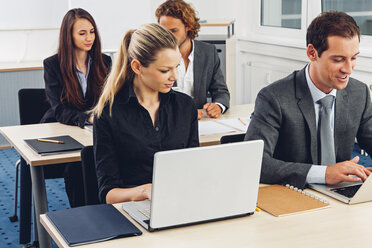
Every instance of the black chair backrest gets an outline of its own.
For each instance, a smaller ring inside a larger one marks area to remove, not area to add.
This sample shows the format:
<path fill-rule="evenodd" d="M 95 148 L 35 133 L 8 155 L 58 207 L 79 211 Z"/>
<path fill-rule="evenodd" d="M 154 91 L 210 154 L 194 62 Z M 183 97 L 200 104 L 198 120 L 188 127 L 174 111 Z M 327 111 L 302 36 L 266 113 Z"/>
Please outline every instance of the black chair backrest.
<path fill-rule="evenodd" d="M 45 89 L 28 88 L 30 89 L 20 89 L 18 92 L 19 111 L 20 123 L 22 125 L 39 123 L 45 113 L 50 107 L 50 103 L 46 100 Z"/>
<path fill-rule="evenodd" d="M 34 124 L 40 123 L 40 121 L 44 115 L 46 111 L 50 108 L 50 105 L 46 98 L 45 89 L 41 88 L 27 88 L 21 89 L 18 92 L 19 112 L 20 122 L 21 125 Z M 64 173 L 65 166 L 57 165 L 51 165 L 43 166 L 45 179 L 56 178 L 63 177 Z"/>
<path fill-rule="evenodd" d="M 86 205 L 90 205 L 99 204 L 100 202 L 98 196 L 98 185 L 95 164 L 93 150 L 93 146 L 86 146 L 86 147 L 82 149 L 81 154 L 82 168 L 83 180 L 84 189 L 85 203 Z"/>
<path fill-rule="evenodd" d="M 229 135 L 226 135 L 222 137 L 221 136 L 220 142 L 221 144 L 230 143 L 239 142 L 244 141 L 245 133 L 241 134 Z"/>

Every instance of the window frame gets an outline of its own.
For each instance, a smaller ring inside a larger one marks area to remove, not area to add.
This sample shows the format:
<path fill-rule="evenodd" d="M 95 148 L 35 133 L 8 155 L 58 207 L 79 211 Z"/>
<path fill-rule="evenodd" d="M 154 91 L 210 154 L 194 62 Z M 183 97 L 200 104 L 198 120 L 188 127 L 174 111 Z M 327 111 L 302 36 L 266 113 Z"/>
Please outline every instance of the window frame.
<path fill-rule="evenodd" d="M 305 29 L 306 22 L 307 18 L 306 14 L 307 0 L 302 0 L 301 13 L 301 29 L 286 28 L 282 27 L 266 26 L 261 25 L 261 0 L 253 0 L 252 5 L 252 9 L 256 11 L 251 11 L 253 21 L 251 22 L 250 31 L 248 35 L 250 40 L 266 43 L 274 44 L 278 44 L 286 46 L 303 47 L 305 43 L 304 38 L 306 35 L 306 27 Z M 285 37 L 281 36 L 284 32 L 286 35 Z"/>
<path fill-rule="evenodd" d="M 307 28 L 315 17 L 321 13 L 322 7 L 322 0 L 302 0 L 301 13 L 301 29 L 296 29 L 268 26 L 261 26 L 261 4 L 262 0 L 253 0 L 251 6 L 253 11 L 251 11 L 251 23 L 247 37 L 249 40 L 257 42 L 293 47 L 297 47 L 302 48 L 306 47 L 306 34 Z M 372 35 L 361 35 L 360 48 L 360 56 L 365 57 L 372 57 Z"/>

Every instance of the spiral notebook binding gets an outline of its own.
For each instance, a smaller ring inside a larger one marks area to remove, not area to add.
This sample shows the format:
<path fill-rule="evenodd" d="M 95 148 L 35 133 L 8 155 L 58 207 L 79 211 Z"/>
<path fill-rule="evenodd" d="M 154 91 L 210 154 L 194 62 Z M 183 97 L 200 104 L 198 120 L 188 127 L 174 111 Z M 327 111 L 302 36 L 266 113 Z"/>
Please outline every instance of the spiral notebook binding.
<path fill-rule="evenodd" d="M 328 201 L 325 200 L 317 196 L 303 190 L 293 186 L 294 185 L 286 184 L 285 186 L 290 189 L 298 192 L 315 199 L 316 200 L 320 201 L 326 204 L 328 204 Z"/>

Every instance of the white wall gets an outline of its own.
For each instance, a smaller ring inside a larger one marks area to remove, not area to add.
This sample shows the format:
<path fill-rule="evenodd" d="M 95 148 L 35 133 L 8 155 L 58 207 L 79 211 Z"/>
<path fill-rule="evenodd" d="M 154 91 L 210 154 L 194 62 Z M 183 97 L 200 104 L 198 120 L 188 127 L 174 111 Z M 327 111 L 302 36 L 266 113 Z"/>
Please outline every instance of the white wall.
<path fill-rule="evenodd" d="M 15 0 L 0 0 L 0 63 L 9 62 L 40 61 L 56 52 L 58 44 L 59 28 L 63 18 L 68 9 L 80 7 L 85 9 L 92 15 L 96 22 L 100 33 L 104 50 L 116 50 L 125 31 L 139 26 L 143 23 L 153 22 L 155 19 L 152 12 L 153 6 L 152 0 L 139 0 L 135 1 L 127 0 L 108 0 L 104 1 L 96 0 Z"/>
<path fill-rule="evenodd" d="M 97 0 L 0 0 L 0 63 L 8 62 L 41 61 L 45 58 L 55 53 L 58 45 L 59 26 L 65 13 L 71 8 L 82 7 L 92 14 L 97 24 L 101 37 L 104 50 L 116 50 L 125 31 L 139 26 L 144 23 L 156 22 L 155 15 L 155 10 L 164 0 L 104 0 L 106 1 Z M 236 19 L 235 33 L 241 35 L 245 35 L 248 19 L 247 11 L 252 0 L 191 0 L 190 3 L 194 6 L 202 20 L 209 19 Z M 209 34 L 211 33 L 226 34 L 226 28 L 208 28 L 204 27 L 199 34 Z"/>
<path fill-rule="evenodd" d="M 101 35 L 104 50 L 116 50 L 125 31 L 139 26 L 143 23 L 156 22 L 154 13 L 156 9 L 164 0 L 104 0 L 0 0 L 0 62 L 23 61 L 40 61 L 56 52 L 58 40 L 58 28 L 63 16 L 69 8 L 81 7 L 86 9 L 92 14 L 96 21 Z M 228 65 L 227 80 L 233 90 L 232 95 L 237 96 L 231 102 L 240 104 L 254 101 L 257 91 L 265 85 L 286 74 L 303 66 L 308 61 L 305 54 L 305 40 L 301 38 L 299 44 L 292 45 L 287 39 L 284 43 L 280 40 L 283 35 L 276 35 L 271 41 L 271 45 L 267 44 L 267 36 L 259 36 L 252 27 L 259 17 L 258 10 L 259 0 L 186 0 L 194 6 L 202 20 L 225 19 L 235 19 L 235 31 L 237 40 L 234 46 L 234 51 L 228 51 L 227 57 L 231 66 Z M 352 75 L 368 84 L 372 84 L 372 58 L 361 49 L 361 54 L 355 71 Z M 202 28 L 200 34 L 208 34 L 213 33 L 226 34 L 226 28 L 214 28 Z M 24 28 L 46 27 L 52 29 L 32 30 L 34 29 L 24 30 Z"/>
<path fill-rule="evenodd" d="M 291 73 L 295 70 L 301 70 L 309 61 L 306 55 L 306 48 L 290 47 L 280 45 L 266 44 L 242 39 L 238 39 L 236 42 L 235 52 L 236 56 L 235 58 L 236 62 L 235 67 L 231 69 L 228 79 L 232 79 L 235 83 L 235 90 L 232 94 L 234 98 L 230 104 L 239 104 L 254 103 L 258 92 L 264 87 L 279 79 L 283 78 Z M 358 56 L 357 64 L 353 71 L 351 76 L 367 84 L 372 91 L 372 57 Z"/>
<path fill-rule="evenodd" d="M 68 2 L 65 0 L 52 1 L 46 0 L 34 0 L 30 1 L 24 0 L 0 0 L 0 62 L 13 62 L 39 60 L 47 56 L 56 49 L 58 36 L 58 28 L 65 12 L 68 10 Z"/>
<path fill-rule="evenodd" d="M 250 26 L 249 11 L 252 4 L 253 0 L 191 0 L 190 3 L 194 6 L 198 13 L 201 20 L 205 20 L 226 19 L 235 19 L 235 32 L 237 36 L 246 36 L 247 34 L 248 26 Z M 226 28 L 217 28 L 213 27 L 207 28 L 208 27 L 203 27 L 200 34 L 211 33 L 217 33 L 226 34 Z"/>
<path fill-rule="evenodd" d="M 24 0 L 0 0 L 0 29 L 10 29 L 43 28 L 54 28 L 59 26 L 63 16 L 68 8 L 68 2 L 65 0 L 34 0 L 30 1 Z"/>
<path fill-rule="evenodd" d="M 144 23 L 154 22 L 154 18 L 152 18 L 151 12 L 152 0 L 139 0 L 135 1 L 131 0 L 125 0 L 121 1 L 117 0 L 107 0 L 103 1 L 99 0 L 70 0 L 70 8 L 82 8 L 88 11 L 94 18 L 98 27 L 102 40 L 103 49 L 108 50 L 117 50 L 121 40 L 125 32 L 130 29 L 134 29 Z"/>

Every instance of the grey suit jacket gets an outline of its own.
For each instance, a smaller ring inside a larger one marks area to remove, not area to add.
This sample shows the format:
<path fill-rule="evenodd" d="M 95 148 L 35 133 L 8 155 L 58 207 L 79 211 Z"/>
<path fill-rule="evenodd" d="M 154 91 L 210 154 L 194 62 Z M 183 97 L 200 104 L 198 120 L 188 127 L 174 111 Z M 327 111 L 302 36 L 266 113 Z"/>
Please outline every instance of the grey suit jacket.
<path fill-rule="evenodd" d="M 216 50 L 215 46 L 207 43 L 196 40 L 194 40 L 194 61 L 193 65 L 194 77 L 194 101 L 196 105 L 200 110 L 207 101 L 207 92 L 209 91 L 212 98 L 212 102 L 218 102 L 224 105 L 228 109 L 229 107 L 230 95 L 220 67 L 220 60 Z"/>
<path fill-rule="evenodd" d="M 255 108 L 245 139 L 250 140 L 262 139 L 265 143 L 261 174 L 261 182 L 272 184 L 290 184 L 300 188 L 304 188 L 308 171 L 313 164 L 318 165 L 318 141 L 316 128 L 315 111 L 312 97 L 306 81 L 304 68 L 262 89 L 256 99 Z M 372 155 L 372 107 L 368 87 L 364 84 L 351 78 L 346 88 L 337 92 L 335 107 L 334 135 L 336 162 L 350 160 L 356 136 L 360 146 Z"/>

